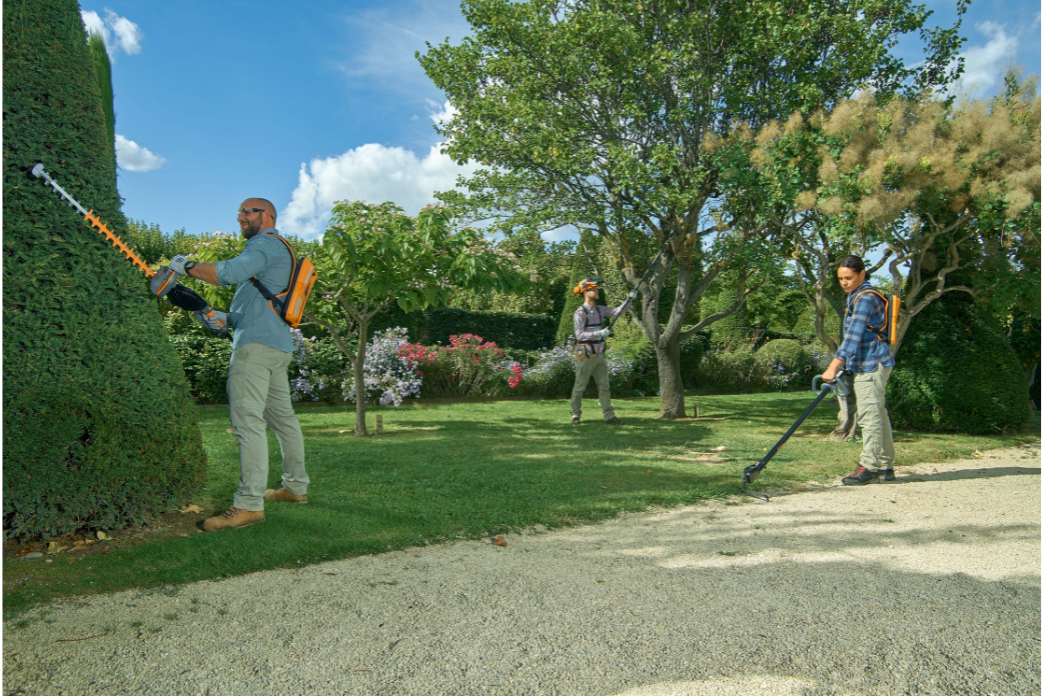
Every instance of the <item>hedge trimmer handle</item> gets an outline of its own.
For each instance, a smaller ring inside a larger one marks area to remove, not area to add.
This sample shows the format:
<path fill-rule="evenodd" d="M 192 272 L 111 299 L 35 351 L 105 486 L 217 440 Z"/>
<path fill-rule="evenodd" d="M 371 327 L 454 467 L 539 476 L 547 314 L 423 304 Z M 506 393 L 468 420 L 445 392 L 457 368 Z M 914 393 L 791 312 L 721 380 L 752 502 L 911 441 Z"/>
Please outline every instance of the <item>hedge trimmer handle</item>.
<path fill-rule="evenodd" d="M 847 386 L 840 378 L 847 372 L 842 370 L 835 375 L 835 380 L 827 382 L 822 381 L 822 375 L 816 375 L 812 381 L 812 390 L 814 394 L 818 395 L 826 391 L 834 392 L 838 396 L 845 397 L 849 394 Z"/>

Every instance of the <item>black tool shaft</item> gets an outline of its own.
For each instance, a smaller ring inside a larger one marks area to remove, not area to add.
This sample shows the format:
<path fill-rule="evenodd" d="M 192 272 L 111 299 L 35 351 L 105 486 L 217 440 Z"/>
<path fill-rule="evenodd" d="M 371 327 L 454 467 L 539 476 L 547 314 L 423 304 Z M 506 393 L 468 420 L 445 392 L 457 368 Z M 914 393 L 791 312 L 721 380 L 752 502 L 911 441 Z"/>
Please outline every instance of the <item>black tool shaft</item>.
<path fill-rule="evenodd" d="M 787 431 L 783 436 L 766 454 L 758 463 L 746 468 L 743 475 L 743 483 L 745 484 L 753 482 L 761 471 L 773 457 L 777 453 L 803 422 L 826 396 L 833 393 L 830 389 L 823 389 L 792 426 Z"/>
<path fill-rule="evenodd" d="M 636 285 L 635 289 L 639 288 L 653 269 L 654 269 L 660 258 L 673 238 L 675 233 L 673 230 L 664 243 L 656 256 Z M 611 329 L 613 325 L 628 307 L 631 301 L 629 296 L 622 305 L 620 313 L 610 319 L 606 326 L 607 329 Z"/>

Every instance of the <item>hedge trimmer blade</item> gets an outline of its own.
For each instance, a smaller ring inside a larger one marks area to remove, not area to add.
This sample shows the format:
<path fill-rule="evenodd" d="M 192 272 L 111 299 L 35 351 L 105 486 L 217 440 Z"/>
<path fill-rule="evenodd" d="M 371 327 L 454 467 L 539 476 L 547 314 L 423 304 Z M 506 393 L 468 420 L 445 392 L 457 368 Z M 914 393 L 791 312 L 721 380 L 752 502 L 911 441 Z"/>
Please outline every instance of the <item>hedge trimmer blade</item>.
<path fill-rule="evenodd" d="M 150 278 L 155 275 L 155 271 L 151 270 L 143 260 L 115 234 L 91 211 L 87 210 L 58 184 L 44 169 L 42 163 L 37 163 L 30 172 L 35 176 L 44 178 L 49 185 L 67 201 L 69 205 L 77 209 L 93 227 L 97 228 L 99 232 L 109 240 L 116 249 Z"/>

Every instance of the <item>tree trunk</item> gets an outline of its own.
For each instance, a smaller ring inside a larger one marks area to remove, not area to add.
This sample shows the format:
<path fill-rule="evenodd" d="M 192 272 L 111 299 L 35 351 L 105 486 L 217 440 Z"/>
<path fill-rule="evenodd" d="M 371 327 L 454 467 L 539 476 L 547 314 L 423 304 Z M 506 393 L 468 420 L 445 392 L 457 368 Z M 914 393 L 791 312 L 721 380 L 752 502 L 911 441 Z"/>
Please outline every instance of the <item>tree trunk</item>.
<path fill-rule="evenodd" d="M 686 416 L 680 368 L 680 334 L 676 332 L 664 343 L 663 337 L 656 345 L 657 360 L 660 388 L 661 410 L 657 418 L 678 418 Z"/>
<path fill-rule="evenodd" d="M 855 398 L 853 376 L 850 372 L 840 377 L 848 388 L 848 393 L 846 397 L 837 396 L 835 397 L 840 409 L 838 419 L 838 424 L 835 428 L 825 439 L 829 441 L 846 441 L 849 437 L 854 437 L 858 423 L 857 407 Z"/>
<path fill-rule="evenodd" d="M 368 323 L 365 314 L 359 323 L 359 341 L 355 359 L 352 361 L 356 400 L 356 414 L 355 437 L 367 437 L 365 406 L 366 394 L 364 382 L 364 372 Z"/>

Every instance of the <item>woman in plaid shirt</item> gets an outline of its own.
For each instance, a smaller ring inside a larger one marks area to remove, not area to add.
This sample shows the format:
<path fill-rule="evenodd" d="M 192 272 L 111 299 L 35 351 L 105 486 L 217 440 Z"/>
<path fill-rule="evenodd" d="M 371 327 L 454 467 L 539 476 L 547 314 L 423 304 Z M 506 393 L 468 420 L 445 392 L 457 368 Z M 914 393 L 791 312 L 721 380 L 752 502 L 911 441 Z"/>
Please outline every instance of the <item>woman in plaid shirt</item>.
<path fill-rule="evenodd" d="M 887 339 L 872 327 L 885 327 L 886 304 L 876 294 L 865 291 L 873 289 L 868 281 L 863 260 L 857 256 L 849 256 L 842 260 L 838 273 L 838 278 L 843 290 L 848 293 L 844 323 L 844 339 L 834 358 L 822 376 L 823 381 L 833 381 L 842 365 L 845 371 L 854 373 L 854 387 L 858 411 L 858 421 L 862 429 L 863 447 L 859 465 L 853 474 L 842 479 L 844 485 L 865 485 L 883 476 L 885 480 L 894 480 L 894 447 L 885 394 L 887 381 L 895 364 Z"/>

